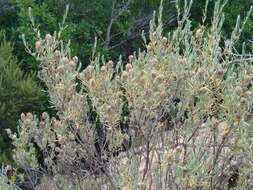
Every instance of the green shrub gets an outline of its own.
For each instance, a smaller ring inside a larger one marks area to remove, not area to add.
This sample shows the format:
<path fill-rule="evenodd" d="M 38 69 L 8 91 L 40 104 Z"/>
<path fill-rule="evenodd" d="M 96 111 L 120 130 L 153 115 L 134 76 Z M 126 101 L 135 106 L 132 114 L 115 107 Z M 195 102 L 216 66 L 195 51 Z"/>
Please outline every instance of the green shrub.
<path fill-rule="evenodd" d="M 19 67 L 17 60 L 12 54 L 13 49 L 10 43 L 6 42 L 5 35 L 2 31 L 0 34 L 0 164 L 4 161 L 8 163 L 11 158 L 10 153 L 10 140 L 7 135 L 3 130 L 9 128 L 12 130 L 16 131 L 16 127 L 21 113 L 24 112 L 32 111 L 36 113 L 36 111 L 43 110 L 44 105 L 46 101 L 40 88 L 32 76 L 24 76 L 22 72 Z"/>
<path fill-rule="evenodd" d="M 252 126 L 253 122 L 252 103 L 252 89 L 253 69 L 251 56 L 244 53 L 239 55 L 235 50 L 234 46 L 251 11 L 242 22 L 238 19 L 237 24 L 230 38 L 224 40 L 225 46 L 220 48 L 222 25 L 224 21 L 224 16 L 222 12 L 224 4 L 217 0 L 214 10 L 211 29 L 206 30 L 203 24 L 195 33 L 191 29 L 191 22 L 188 18 L 191 6 L 185 6 L 184 13 L 179 15 L 178 28 L 164 38 L 161 14 L 161 8 L 157 23 L 155 17 L 150 24 L 150 30 L 149 43 L 145 38 L 146 51 L 130 56 L 129 61 L 124 67 L 120 61 L 116 65 L 111 61 L 106 62 L 103 58 L 98 56 L 92 60 L 90 65 L 82 71 L 78 58 L 71 55 L 69 44 L 63 44 L 56 33 L 52 36 L 48 33 L 44 38 L 38 33 L 34 50 L 27 48 L 41 63 L 40 78 L 47 86 L 51 101 L 58 111 L 57 118 L 50 118 L 46 112 L 39 118 L 32 114 L 22 114 L 17 134 L 10 134 L 15 148 L 15 158 L 20 166 L 28 173 L 33 172 L 33 176 L 40 175 L 42 171 L 45 180 L 48 176 L 59 189 L 99 189 L 103 188 L 116 189 L 215 189 L 252 189 L 253 152 L 252 147 Z M 99 143 L 99 152 L 96 146 L 97 139 L 96 134 L 97 122 L 104 124 L 106 131 L 106 140 Z M 126 152 L 115 156 L 111 154 L 132 137 L 133 142 Z M 96 113 L 95 121 L 90 118 L 91 107 Z M 127 132 L 121 129 L 121 123 L 127 124 Z M 38 158 L 38 153 L 42 154 L 43 164 Z M 123 114 L 123 110 L 128 110 L 128 114 Z"/>

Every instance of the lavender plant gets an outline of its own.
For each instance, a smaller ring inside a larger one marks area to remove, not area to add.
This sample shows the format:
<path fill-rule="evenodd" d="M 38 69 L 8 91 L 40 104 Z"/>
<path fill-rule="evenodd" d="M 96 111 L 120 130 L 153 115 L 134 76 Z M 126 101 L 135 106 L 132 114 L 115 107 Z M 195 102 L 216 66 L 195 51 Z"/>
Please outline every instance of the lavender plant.
<path fill-rule="evenodd" d="M 10 134 L 16 148 L 14 157 L 17 162 L 30 177 L 29 179 L 35 188 L 41 178 L 54 184 L 54 189 L 141 189 L 173 189 L 185 190 L 192 189 L 251 189 L 253 184 L 252 170 L 253 166 L 252 133 L 253 116 L 252 109 L 252 85 L 253 73 L 252 58 L 250 54 L 245 54 L 242 47 L 242 54 L 238 53 L 234 47 L 247 20 L 252 11 L 252 7 L 243 21 L 239 16 L 234 30 L 229 39 L 224 39 L 221 33 L 224 16 L 222 11 L 227 1 L 216 1 L 212 25 L 209 30 L 205 25 L 205 16 L 203 16 L 203 24 L 197 31 L 192 31 L 189 16 L 192 1 L 186 2 L 183 12 L 178 8 L 178 25 L 177 29 L 165 37 L 163 33 L 162 18 L 162 5 L 158 18 L 154 17 L 150 24 L 149 42 L 144 38 L 147 50 L 130 56 L 127 64 L 117 63 L 106 61 L 101 56 L 93 57 L 89 66 L 83 70 L 77 57 L 71 55 L 70 44 L 64 44 L 60 39 L 61 32 L 42 37 L 37 29 L 37 40 L 34 50 L 26 44 L 27 50 L 41 62 L 40 78 L 47 85 L 52 104 L 58 110 L 57 118 L 50 118 L 46 112 L 40 118 L 30 113 L 22 114 L 17 134 Z M 123 153 L 116 155 L 112 154 L 126 143 L 132 138 L 132 145 L 127 147 Z M 104 134 L 103 140 L 99 139 L 98 126 L 103 126 Z M 38 161 L 38 152 L 42 154 L 43 164 Z M 96 113 L 95 118 L 91 119 L 91 110 Z M 129 114 L 123 114 L 127 108 Z"/>

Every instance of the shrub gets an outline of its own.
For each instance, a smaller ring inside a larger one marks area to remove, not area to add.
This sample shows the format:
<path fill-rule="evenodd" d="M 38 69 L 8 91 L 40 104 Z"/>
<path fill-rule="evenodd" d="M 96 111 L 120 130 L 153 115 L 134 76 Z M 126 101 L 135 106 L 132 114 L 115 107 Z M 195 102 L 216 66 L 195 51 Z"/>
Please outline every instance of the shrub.
<path fill-rule="evenodd" d="M 43 39 L 38 32 L 35 52 L 27 47 L 29 52 L 41 62 L 41 69 L 39 76 L 47 86 L 51 101 L 58 111 L 57 118 L 51 118 L 44 112 L 40 118 L 29 113 L 22 114 L 17 134 L 11 134 L 15 148 L 15 159 L 26 173 L 41 177 L 50 178 L 50 182 L 60 189 L 194 189 L 252 189 L 252 118 L 252 84 L 253 74 L 252 59 L 250 55 L 237 53 L 234 48 L 251 10 L 242 22 L 238 19 L 237 24 L 229 39 L 223 39 L 224 46 L 220 46 L 222 38 L 221 33 L 224 16 L 222 12 L 224 5 L 219 0 L 215 5 L 211 28 L 207 30 L 203 25 L 194 33 L 191 29 L 191 22 L 188 18 L 191 4 L 185 6 L 184 14 L 179 13 L 177 29 L 166 37 L 163 36 L 161 10 L 156 23 L 155 17 L 150 24 L 149 44 L 144 38 L 147 50 L 129 57 L 129 63 L 124 65 L 119 61 L 116 65 L 111 61 L 106 62 L 102 57 L 98 56 L 92 60 L 90 65 L 82 71 L 78 58 L 71 55 L 69 44 L 63 44 L 59 38 L 61 32 L 52 36 L 48 33 Z M 112 153 L 127 143 L 131 137 L 132 145 L 125 148 L 125 152 L 118 155 Z M 100 125 L 104 134 L 103 139 L 97 129 Z M 38 152 L 43 159 L 43 164 L 38 158 Z M 31 180 L 35 185 L 39 181 Z"/>

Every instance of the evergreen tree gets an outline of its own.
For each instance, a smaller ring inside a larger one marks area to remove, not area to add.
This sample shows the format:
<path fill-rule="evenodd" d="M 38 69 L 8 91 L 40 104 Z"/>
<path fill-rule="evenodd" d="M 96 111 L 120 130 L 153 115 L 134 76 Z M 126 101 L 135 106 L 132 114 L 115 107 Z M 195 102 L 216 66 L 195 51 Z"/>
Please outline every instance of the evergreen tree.
<path fill-rule="evenodd" d="M 5 132 L 5 129 L 10 128 L 11 130 L 15 130 L 21 113 L 31 111 L 35 113 L 39 113 L 39 110 L 43 110 L 46 100 L 41 89 L 38 85 L 34 79 L 32 75 L 24 75 L 20 69 L 18 62 L 16 57 L 12 55 L 13 48 L 11 44 L 6 41 L 4 32 L 0 32 L 0 162 L 7 161 L 10 159 L 10 143 Z"/>

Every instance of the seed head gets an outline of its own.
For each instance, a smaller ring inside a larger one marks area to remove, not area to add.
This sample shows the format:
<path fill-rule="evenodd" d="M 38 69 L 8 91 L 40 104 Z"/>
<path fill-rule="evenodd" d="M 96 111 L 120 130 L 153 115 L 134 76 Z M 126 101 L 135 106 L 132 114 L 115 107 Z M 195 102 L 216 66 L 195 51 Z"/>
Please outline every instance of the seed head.
<path fill-rule="evenodd" d="M 43 120 L 47 120 L 49 117 L 49 115 L 45 112 L 43 112 L 41 118 Z"/>

